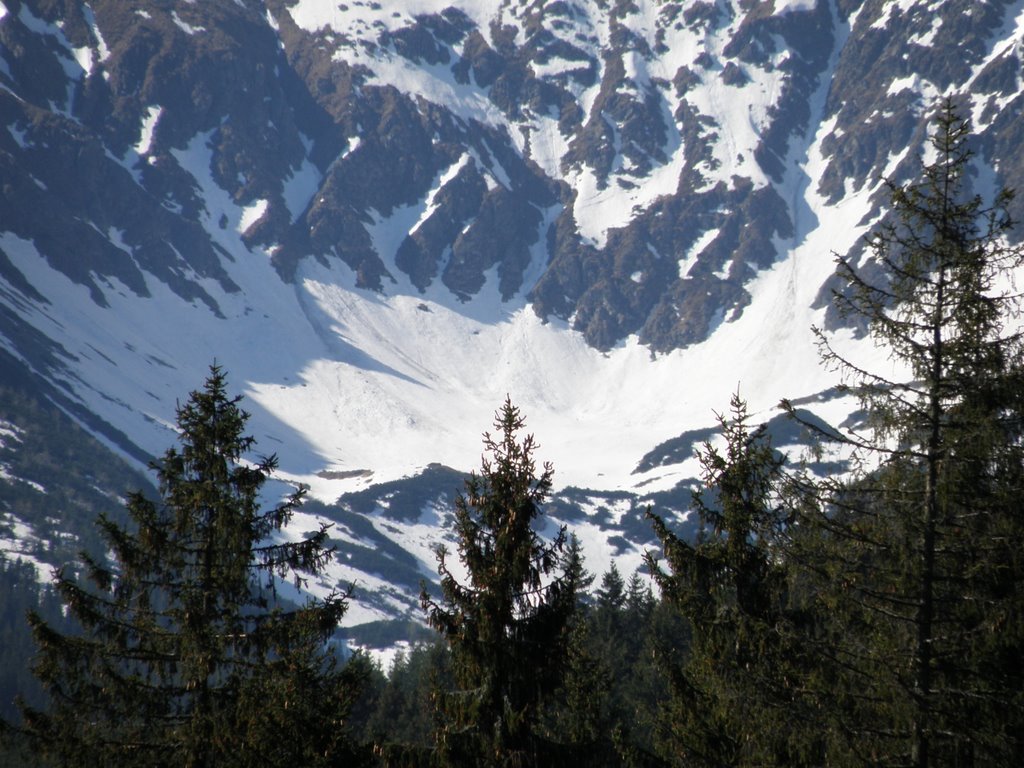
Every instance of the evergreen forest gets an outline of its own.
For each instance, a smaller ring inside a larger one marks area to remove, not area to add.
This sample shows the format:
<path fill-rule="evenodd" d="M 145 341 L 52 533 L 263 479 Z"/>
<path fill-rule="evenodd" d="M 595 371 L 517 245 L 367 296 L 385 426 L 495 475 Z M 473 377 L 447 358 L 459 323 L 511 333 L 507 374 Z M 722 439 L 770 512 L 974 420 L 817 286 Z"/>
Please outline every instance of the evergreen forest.
<path fill-rule="evenodd" d="M 971 193 L 971 128 L 949 99 L 935 109 L 929 162 L 911 184 L 888 182 L 889 213 L 867 238 L 863 261 L 838 256 L 833 305 L 897 363 L 883 371 L 864 368 L 818 330 L 821 359 L 861 408 L 856 427 L 843 431 L 801 423 L 816 438 L 807 457 L 782 455 L 736 393 L 718 416 L 719 434 L 696 451 L 703 474 L 691 506 L 698 534 L 684 538 L 656 508 L 646 515 L 659 546 L 648 552 L 642 572 L 590 574 L 571 529 L 541 535 L 555 468 L 541 462 L 524 413 L 506 399 L 483 438 L 484 458 L 455 501 L 454 548 L 436 551 L 440 590 L 423 589 L 420 599 L 429 634 L 383 670 L 363 654 L 347 654 L 335 634 L 352 594 L 296 598 L 333 554 L 327 527 L 296 539 L 277 535 L 304 501 L 302 488 L 268 508 L 260 491 L 275 472 L 276 458 L 256 456 L 243 409 L 218 366 L 177 411 L 180 442 L 154 464 L 157 489 L 128 494 L 122 519 L 99 518 L 95 534 L 106 557 L 83 555 L 58 573 L 51 588 L 35 585 L 32 569 L 0 560 L 0 610 L 26 615 L 24 635 L 0 638 L 0 679 L 22 692 L 18 705 L 1 711 L 3 765 L 87 766 L 916 766 L 1024 765 L 1024 338 L 1014 322 L 1022 307 L 1009 277 L 1024 264 L 1024 247 L 1009 245 L 1008 189 L 987 200 Z M 837 456 L 851 469 L 839 475 L 821 471 Z M 34 657 L 33 670 L 13 670 L 18 653 Z M 799 422 L 802 413 L 785 400 L 780 406 Z"/>

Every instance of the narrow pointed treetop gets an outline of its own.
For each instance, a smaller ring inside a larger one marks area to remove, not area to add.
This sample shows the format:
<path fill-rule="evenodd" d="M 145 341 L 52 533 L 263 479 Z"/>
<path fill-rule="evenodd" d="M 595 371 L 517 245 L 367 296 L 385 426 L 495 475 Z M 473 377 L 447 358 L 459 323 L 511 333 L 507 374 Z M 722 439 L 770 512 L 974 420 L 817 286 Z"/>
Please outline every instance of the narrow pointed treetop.
<path fill-rule="evenodd" d="M 495 434 L 485 433 L 481 471 L 470 478 L 455 504 L 455 533 L 460 561 L 467 575 L 462 582 L 448 566 L 449 553 L 442 547 L 438 552 L 442 597 L 437 600 L 424 591 L 421 599 L 431 625 L 442 633 L 450 646 L 457 690 L 437 694 L 441 724 L 436 738 L 440 758 L 450 764 L 532 764 L 539 748 L 535 727 L 542 702 L 558 688 L 563 672 L 572 616 L 583 571 L 576 554 L 571 555 L 563 528 L 552 541 L 544 541 L 536 530 L 544 502 L 551 488 L 553 471 L 548 463 L 538 475 L 533 455 L 536 445 L 532 436 L 518 437 L 525 420 L 508 398 L 495 417 Z"/>
<path fill-rule="evenodd" d="M 39 650 L 36 672 L 51 696 L 48 711 L 24 710 L 26 729 L 39 753 L 57 764 L 202 766 L 246 764 L 310 764 L 347 753 L 342 720 L 355 681 L 338 669 L 324 645 L 347 607 L 347 594 L 335 594 L 297 609 L 277 597 L 277 579 L 287 575 L 298 581 L 320 572 L 331 557 L 326 526 L 302 541 L 292 542 L 274 538 L 303 500 L 304 488 L 264 509 L 260 495 L 277 462 L 274 457 L 246 460 L 254 439 L 243 432 L 248 416 L 228 394 L 223 370 L 214 366 L 204 386 L 177 409 L 180 446 L 169 449 L 155 466 L 161 498 L 153 501 L 136 492 L 126 502 L 130 523 L 123 527 L 103 518 L 98 522 L 110 551 L 110 562 L 83 555 L 81 580 L 68 569 L 57 573 L 57 586 L 69 611 L 82 627 L 81 636 L 62 635 L 37 616 L 31 618 Z M 307 739 L 283 743 L 271 732 L 279 728 L 302 730 Z M 320 699 L 325 707 L 315 714 L 305 698 Z"/>

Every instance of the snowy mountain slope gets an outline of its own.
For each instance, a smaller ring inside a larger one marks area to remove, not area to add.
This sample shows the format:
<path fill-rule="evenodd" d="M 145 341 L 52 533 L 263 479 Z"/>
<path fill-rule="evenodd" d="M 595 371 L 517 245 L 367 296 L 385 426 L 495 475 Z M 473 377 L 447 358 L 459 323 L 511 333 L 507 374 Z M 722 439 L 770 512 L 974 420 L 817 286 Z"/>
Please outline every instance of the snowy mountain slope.
<path fill-rule="evenodd" d="M 696 466 L 689 448 L 738 387 L 760 419 L 772 419 L 780 397 L 799 398 L 828 422 L 842 422 L 850 404 L 822 396 L 837 382 L 818 365 L 810 327 L 825 324 L 851 352 L 889 364 L 827 311 L 833 252 L 853 252 L 885 203 L 880 176 L 908 177 L 921 157 L 929 108 L 938 95 L 956 95 L 978 128 L 977 190 L 1024 179 L 1020 156 L 1024 3 L 813 0 L 711 2 L 470 0 L 149 2 L 4 0 L 0 11 L 0 348 L 53 390 L 52 399 L 123 456 L 138 462 L 171 444 L 174 403 L 200 384 L 210 361 L 221 362 L 246 400 L 261 451 L 278 453 L 284 480 L 308 483 L 322 505 L 309 512 L 338 520 L 340 558 L 328 581 L 358 579 L 367 593 L 352 622 L 414 612 L 419 579 L 433 574 L 432 554 L 460 474 L 478 465 L 481 433 L 506 395 L 521 406 L 557 476 L 552 515 L 581 534 L 591 570 L 602 571 L 613 556 L 632 569 L 651 536 L 641 515 L 646 503 L 683 515 Z"/>

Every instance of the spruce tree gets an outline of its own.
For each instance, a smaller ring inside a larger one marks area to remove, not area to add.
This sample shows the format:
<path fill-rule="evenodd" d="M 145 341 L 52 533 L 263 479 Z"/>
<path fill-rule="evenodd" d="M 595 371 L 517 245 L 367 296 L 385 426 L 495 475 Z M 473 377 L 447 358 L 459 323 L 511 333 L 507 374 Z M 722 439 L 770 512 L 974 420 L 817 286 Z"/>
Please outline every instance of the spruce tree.
<path fill-rule="evenodd" d="M 699 452 L 703 487 L 692 496 L 700 530 L 693 544 L 676 536 L 658 515 L 649 514 L 664 554 L 663 561 L 650 552 L 646 559 L 668 605 L 676 610 L 689 628 L 689 647 L 660 647 L 657 652 L 670 680 L 670 697 L 662 714 L 660 726 L 662 750 L 667 758 L 688 765 L 807 765 L 821 762 L 821 745 L 808 716 L 809 702 L 800 694 L 802 682 L 809 672 L 800 637 L 806 622 L 792 600 L 792 579 L 784 558 L 793 517 L 782 457 L 774 451 L 763 427 L 750 428 L 745 403 L 735 394 L 729 416 L 719 416 L 725 451 L 708 442 Z"/>
<path fill-rule="evenodd" d="M 972 162 L 969 125 L 949 98 L 938 107 L 931 139 L 935 160 L 923 168 L 920 179 L 903 185 L 887 180 L 893 215 L 867 238 L 873 271 L 839 257 L 838 272 L 847 288 L 834 296 L 841 311 L 866 325 L 873 339 L 909 372 L 906 377 L 881 374 L 841 355 L 819 331 L 823 360 L 843 372 L 867 415 L 867 430 L 847 434 L 842 442 L 863 464 L 851 480 L 824 483 L 822 513 L 805 521 L 817 534 L 813 573 L 838 622 L 832 659 L 840 673 L 823 696 L 842 717 L 851 756 L 893 765 L 1008 764 L 1020 762 L 1024 681 L 1019 660 L 1024 640 L 1021 599 L 1023 522 L 1019 507 L 1024 490 L 1021 414 L 1024 410 L 1024 370 L 1020 334 L 1003 325 L 1019 310 L 1010 275 L 1024 263 L 1024 248 L 1008 245 L 1010 191 L 1000 191 L 989 206 L 969 191 Z"/>
<path fill-rule="evenodd" d="M 303 488 L 269 509 L 261 509 L 260 493 L 276 466 L 275 457 L 246 461 L 254 441 L 243 433 L 248 415 L 227 395 L 225 374 L 214 365 L 205 384 L 177 412 L 181 448 L 170 448 L 155 466 L 161 497 L 155 501 L 135 492 L 126 501 L 129 523 L 123 527 L 101 517 L 99 525 L 112 562 L 82 555 L 83 579 L 66 569 L 56 573 L 56 585 L 69 612 L 80 625 L 82 634 L 63 634 L 34 613 L 30 618 L 39 651 L 35 671 L 50 695 L 49 710 L 24 709 L 25 728 L 39 755 L 55 765 L 207 766 L 293 764 L 297 754 L 310 766 L 348 752 L 341 721 L 357 681 L 337 667 L 324 645 L 347 606 L 346 595 L 336 593 L 293 610 L 276 598 L 277 579 L 318 573 L 330 558 L 326 526 L 300 542 L 276 536 L 302 501 Z M 316 745 L 317 754 L 303 754 L 309 744 Z"/>
<path fill-rule="evenodd" d="M 430 624 L 442 634 L 451 649 L 455 690 L 437 692 L 439 723 L 436 739 L 438 761 L 445 765 L 540 765 L 554 753 L 536 732 L 541 706 L 558 688 L 564 673 L 567 647 L 583 571 L 577 558 L 570 557 L 564 527 L 552 541 L 544 541 L 536 530 L 554 473 L 548 463 L 538 475 L 533 455 L 536 447 L 532 434 L 518 440 L 525 419 L 507 398 L 494 421 L 496 436 L 485 432 L 481 473 L 472 475 L 454 504 L 458 555 L 467 578 L 462 582 L 449 566 L 449 553 L 442 547 L 438 552 L 442 597 L 437 601 L 424 590 L 421 599 Z"/>
<path fill-rule="evenodd" d="M 625 606 L 626 598 L 626 583 L 614 561 L 602 577 L 600 586 L 596 593 L 596 610 L 603 613 L 607 614 L 609 622 L 613 621 Z"/>

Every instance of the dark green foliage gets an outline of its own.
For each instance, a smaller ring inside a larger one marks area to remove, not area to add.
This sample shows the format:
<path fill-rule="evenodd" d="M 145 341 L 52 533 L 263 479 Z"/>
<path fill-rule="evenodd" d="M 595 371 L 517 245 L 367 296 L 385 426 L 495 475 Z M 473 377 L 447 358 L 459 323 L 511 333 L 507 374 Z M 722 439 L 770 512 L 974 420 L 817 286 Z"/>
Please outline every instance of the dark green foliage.
<path fill-rule="evenodd" d="M 580 566 L 568 559 L 564 529 L 551 542 L 544 542 L 535 530 L 553 476 L 550 464 L 537 476 L 533 454 L 535 446 L 532 436 L 517 439 L 525 421 L 508 399 L 495 418 L 496 437 L 484 434 L 485 452 L 480 475 L 473 474 L 456 501 L 456 534 L 459 558 L 468 578 L 464 584 L 449 568 L 448 553 L 442 548 L 438 554 L 442 599 L 436 600 L 424 591 L 422 601 L 430 624 L 440 632 L 451 649 L 455 689 L 437 694 L 439 724 L 436 741 L 440 763 L 451 765 L 534 765 L 553 756 L 552 748 L 539 740 L 536 726 L 543 703 L 557 690 L 565 670 L 566 651 L 579 590 Z"/>
<path fill-rule="evenodd" d="M 100 553 L 104 549 L 94 521 L 102 512 L 114 519 L 124 519 L 122 492 L 129 487 L 150 487 L 147 477 L 133 470 L 101 442 L 89 435 L 50 399 L 54 393 L 33 379 L 32 374 L 0 350 L 0 468 L 0 538 L 16 542 L 19 552 L 41 563 L 58 564 L 73 558 L 79 549 Z M 27 611 L 35 609 L 62 632 L 72 631 L 73 623 L 62 616 L 59 597 L 39 583 L 35 567 L 4 560 L 0 555 L 0 718 L 9 722 L 20 720 L 15 700 L 19 694 L 34 707 L 43 705 L 42 689 L 30 671 L 35 645 L 25 618 Z M 13 758 L 0 754 L 0 765 L 15 765 Z"/>
<path fill-rule="evenodd" d="M 784 552 L 791 518 L 780 458 L 773 450 L 763 428 L 750 429 L 745 403 L 734 395 L 729 417 L 720 417 L 725 452 L 707 442 L 699 453 L 705 490 L 693 494 L 700 530 L 692 545 L 674 535 L 657 515 L 650 515 L 664 553 L 664 562 L 648 554 L 648 562 L 665 599 L 688 625 L 690 633 L 689 648 L 662 647 L 657 650 L 671 683 L 671 697 L 660 719 L 661 746 L 667 757 L 691 765 L 793 765 L 821 763 L 819 744 L 801 712 L 806 706 L 797 687 L 807 672 L 799 635 L 803 619 L 791 603 L 790 573 L 780 556 Z"/>
<path fill-rule="evenodd" d="M 36 567 L 29 563 L 16 560 L 12 561 L 0 556 L 0 691 L 3 697 L 0 701 L 0 719 L 13 723 L 18 713 L 15 701 L 17 694 L 37 705 L 42 702 L 42 692 L 30 671 L 28 661 L 34 653 L 34 643 L 24 617 L 31 609 L 45 615 L 51 622 L 58 623 L 62 621 L 60 601 L 51 589 L 39 583 Z"/>
<path fill-rule="evenodd" d="M 113 519 L 123 519 L 122 493 L 129 487 L 151 488 L 146 477 L 132 470 L 103 444 L 88 434 L 55 405 L 29 390 L 27 382 L 22 388 L 0 386 L 0 462 L 7 470 L 0 475 L 0 536 L 9 537 L 14 518 L 28 526 L 39 543 L 21 542 L 31 548 L 25 553 L 45 562 L 57 564 L 74 557 L 78 550 L 101 551 L 101 541 L 94 522 L 99 514 L 107 514 Z"/>
<path fill-rule="evenodd" d="M 666 686 L 652 652 L 653 647 L 685 647 L 685 632 L 674 613 L 664 610 L 652 594 L 646 579 L 635 573 L 625 582 L 614 567 L 602 580 L 604 588 L 613 583 L 612 596 L 602 587 L 592 597 L 580 598 L 571 626 L 562 683 L 541 704 L 536 727 L 543 754 L 553 765 L 617 766 L 622 765 L 662 765 L 654 756 L 652 727 L 655 714 L 666 695 Z M 444 758 L 432 749 L 435 724 L 434 700 L 455 688 L 448 645 L 441 643 L 419 645 L 397 657 L 386 680 L 380 678 L 370 693 L 369 714 L 362 728 L 363 740 L 374 744 L 381 766 L 431 766 Z"/>
<path fill-rule="evenodd" d="M 450 654 L 446 644 L 435 641 L 414 646 L 406 653 L 399 653 L 394 660 L 387 679 L 380 692 L 365 727 L 366 740 L 380 746 L 384 752 L 394 750 L 398 744 L 407 751 L 418 750 L 424 754 L 429 753 L 432 745 L 435 722 L 433 700 L 437 690 L 451 690 L 453 683 L 451 675 Z"/>
<path fill-rule="evenodd" d="M 261 512 L 259 494 L 275 460 L 246 464 L 245 415 L 226 394 L 219 370 L 178 414 L 184 442 L 159 463 L 160 501 L 135 493 L 127 503 L 129 527 L 102 516 L 99 540 L 115 562 L 83 557 L 83 575 L 63 573 L 57 586 L 82 634 L 74 635 L 26 569 L 0 563 L 0 686 L 16 685 L 26 637 L 10 632 L 11 612 L 41 604 L 31 621 L 40 649 L 37 670 L 51 697 L 29 692 L 22 734 L 53 764 L 200 765 L 304 765 L 376 763 L 383 766 L 1012 765 L 1024 763 L 1024 515 L 1024 344 L 1004 326 L 1019 304 L 1003 287 L 1006 274 L 1024 265 L 1024 250 L 1006 246 L 1010 193 L 1000 192 L 990 207 L 970 192 L 970 129 L 949 100 L 938 109 L 933 138 L 936 159 L 912 185 L 889 184 L 893 215 L 869 237 L 870 266 L 838 259 L 848 289 L 835 297 L 840 308 L 893 356 L 897 373 L 880 376 L 839 355 L 820 334 L 824 360 L 847 376 L 843 389 L 859 395 L 864 431 L 842 433 L 787 403 L 793 421 L 752 428 L 740 398 L 720 421 L 721 439 L 698 450 L 704 481 L 685 529 L 650 515 L 664 555 L 647 561 L 663 597 L 656 600 L 639 572 L 627 579 L 612 565 L 590 599 L 579 546 L 563 529 L 549 542 L 537 533 L 553 480 L 550 465 L 536 472 L 533 437 L 519 438 L 524 419 L 508 400 L 499 412 L 482 467 L 455 502 L 458 567 L 440 550 L 441 596 L 420 595 L 429 623 L 442 642 L 422 644 L 397 658 L 387 678 L 363 656 L 342 665 L 325 645 L 345 607 L 345 594 L 296 609 L 276 597 L 275 584 L 284 576 L 318 572 L 328 555 L 323 528 L 298 544 L 274 543 L 303 494 Z M 337 513 L 347 527 L 372 544 L 353 553 L 358 564 L 387 562 L 388 577 L 408 586 L 418 566 L 364 519 L 374 495 L 366 492 Z M 0 459 L 17 476 L 42 483 L 75 455 L 60 438 L 20 427 L 18 452 L 0 447 Z M 821 435 L 837 451 L 816 456 L 815 471 L 856 469 L 850 476 L 813 482 L 785 468 L 769 437 L 798 438 L 801 428 Z M 436 498 L 455 472 L 435 466 L 414 484 L 390 486 L 392 518 L 418 515 L 419 489 Z M 32 483 L 0 482 L 2 509 L 35 526 L 49 524 Z M 644 460 L 660 464 L 709 432 L 688 433 Z M 71 509 L 101 510 L 101 497 L 78 489 L 59 497 Z M 384 624 L 352 630 L 362 641 L 392 642 L 400 628 Z M 35 760 L 18 740 L 2 746 L 0 762 Z M 110 486 L 102 466 L 93 466 L 80 483 Z M 559 516 L 574 520 L 569 491 Z M 373 748 L 353 747 L 353 731 Z"/>
<path fill-rule="evenodd" d="M 301 490 L 269 509 L 260 509 L 260 492 L 277 463 L 273 457 L 245 463 L 254 439 L 243 434 L 247 415 L 227 393 L 224 374 L 215 366 L 204 387 L 177 410 L 182 447 L 169 449 L 155 468 L 161 489 L 158 502 L 134 492 L 126 503 L 130 528 L 100 517 L 100 531 L 114 559 L 112 566 L 83 554 L 84 581 L 65 570 L 58 574 L 57 589 L 83 631 L 79 636 L 64 634 L 35 613 L 29 618 L 40 650 L 35 671 L 51 697 L 48 711 L 25 707 L 25 729 L 41 756 L 57 765 L 269 765 L 318 764 L 350 753 L 343 725 L 359 674 L 352 668 L 339 669 L 324 645 L 348 604 L 341 594 L 291 610 L 276 597 L 277 578 L 317 573 L 328 559 L 323 528 L 304 541 L 279 543 L 274 537 L 302 501 Z"/>
<path fill-rule="evenodd" d="M 343 662 L 333 653 L 325 653 L 319 640 L 325 636 L 315 612 L 306 607 L 296 618 L 308 626 L 296 628 L 295 636 L 309 639 L 283 647 L 268 661 L 266 670 L 248 677 L 241 686 L 231 739 L 237 751 L 229 757 L 217 756 L 217 763 L 253 766 L 284 766 L 365 765 L 370 763 L 369 749 L 356 745 L 353 722 L 357 717 L 358 698 L 372 672 L 370 660 L 359 654 Z"/>
<path fill-rule="evenodd" d="M 906 378 L 870 372 L 838 354 L 820 334 L 824 360 L 849 377 L 868 417 L 869 433 L 847 435 L 844 446 L 865 461 L 865 469 L 852 481 L 823 483 L 824 514 L 808 517 L 806 526 L 817 533 L 806 554 L 817 589 L 835 621 L 832 684 L 821 692 L 847 736 L 845 754 L 852 759 L 921 766 L 943 764 L 1016 764 L 1022 759 L 1024 612 L 1021 604 L 1024 476 L 1021 415 L 1024 411 L 1024 372 L 1020 334 L 1007 332 L 1003 325 L 1019 308 L 1017 297 L 1005 291 L 1009 273 L 1024 264 L 1024 248 L 1007 246 L 1009 191 L 999 192 L 990 208 L 968 190 L 972 163 L 969 126 L 948 98 L 937 110 L 932 141 L 936 160 L 923 169 L 921 181 L 902 186 L 889 182 L 894 217 L 868 239 L 881 278 L 871 279 L 846 259 L 839 259 L 839 273 L 850 289 L 835 296 L 841 310 L 860 321 L 908 372 Z"/>
<path fill-rule="evenodd" d="M 607 616 L 609 620 L 624 608 L 626 600 L 626 585 L 616 564 L 613 562 L 607 572 L 602 576 L 601 585 L 595 592 L 595 600 L 596 608 Z"/>
<path fill-rule="evenodd" d="M 589 765 L 614 765 L 616 756 L 612 739 L 614 725 L 609 694 L 612 685 L 613 671 L 604 659 L 593 652 L 590 646 L 590 625 L 581 614 L 575 622 L 570 640 L 563 684 L 549 705 L 550 709 L 545 712 L 543 727 L 548 739 L 574 745 L 577 754 Z"/>
<path fill-rule="evenodd" d="M 42 706 L 45 701 L 42 688 L 32 674 L 30 661 L 35 651 L 35 644 L 25 618 L 30 609 L 46 616 L 48 621 L 68 631 L 72 629 L 71 623 L 62 614 L 60 601 L 53 589 L 40 583 L 37 569 L 33 564 L 16 560 L 8 560 L 0 555 L 0 766 L 35 765 L 37 761 L 12 726 L 20 720 L 16 701 L 19 697 L 35 706 Z M 5 733 L 5 723 L 10 725 Z"/>
<path fill-rule="evenodd" d="M 571 745 L 573 758 L 581 765 L 596 766 L 643 765 L 651 761 L 653 753 L 652 724 L 665 692 L 660 673 L 654 667 L 653 648 L 663 641 L 669 645 L 680 645 L 684 641 L 679 626 L 667 627 L 648 585 L 636 572 L 627 584 L 613 563 L 593 596 L 580 607 L 573 629 L 566 672 L 563 685 L 547 713 L 546 725 L 553 739 Z"/>
<path fill-rule="evenodd" d="M 605 699 L 609 685 L 610 675 L 600 659 L 590 654 L 586 640 L 588 633 L 588 607 L 583 591 L 593 582 L 593 576 L 585 571 L 579 540 L 573 533 L 569 539 L 564 561 L 566 578 L 578 586 L 577 605 L 572 618 L 561 685 L 544 704 L 539 728 L 549 742 L 570 745 L 577 758 L 595 766 L 600 765 L 613 755 L 609 735 L 611 723 Z"/>
<path fill-rule="evenodd" d="M 380 649 L 387 649 L 403 643 L 431 643 L 437 638 L 435 632 L 414 619 L 386 619 L 373 621 L 339 629 L 337 635 L 359 646 Z"/>

